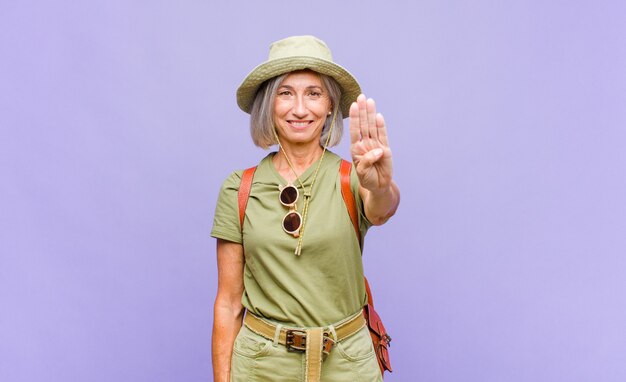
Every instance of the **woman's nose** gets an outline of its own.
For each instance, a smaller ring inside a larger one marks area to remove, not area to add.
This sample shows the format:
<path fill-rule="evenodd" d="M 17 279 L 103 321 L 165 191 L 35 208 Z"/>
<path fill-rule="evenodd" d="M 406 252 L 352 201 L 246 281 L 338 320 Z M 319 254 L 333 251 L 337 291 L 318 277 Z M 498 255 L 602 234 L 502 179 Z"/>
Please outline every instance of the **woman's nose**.
<path fill-rule="evenodd" d="M 307 114 L 307 110 L 305 101 L 303 97 L 304 96 L 297 95 L 294 100 L 293 110 L 292 111 L 294 115 L 299 116 L 305 116 Z"/>

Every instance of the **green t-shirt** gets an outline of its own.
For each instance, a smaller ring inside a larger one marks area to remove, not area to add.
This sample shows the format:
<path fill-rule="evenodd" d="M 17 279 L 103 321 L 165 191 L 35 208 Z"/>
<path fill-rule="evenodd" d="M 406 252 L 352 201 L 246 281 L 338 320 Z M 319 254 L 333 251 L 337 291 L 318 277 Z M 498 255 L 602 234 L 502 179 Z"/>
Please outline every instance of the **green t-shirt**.
<path fill-rule="evenodd" d="M 339 172 L 341 158 L 330 152 L 326 152 L 313 188 L 305 224 L 302 248 L 300 257 L 294 254 L 298 239 L 283 231 L 281 224 L 283 217 L 290 210 L 279 202 L 279 186 L 287 183 L 275 168 L 271 159 L 275 153 L 271 153 L 260 162 L 255 173 L 247 206 L 242 233 L 240 229 L 237 195 L 241 180 L 242 171 L 233 172 L 223 183 L 216 208 L 211 236 L 238 243 L 243 243 L 245 257 L 243 306 L 251 312 L 259 316 L 291 326 L 324 326 L 338 321 L 359 311 L 367 302 L 360 248 L 341 191 Z M 358 178 L 352 170 L 351 185 L 360 213 L 359 222 L 362 238 L 372 224 L 365 218 L 362 202 L 358 190 Z M 315 162 L 299 177 L 308 191 L 318 162 Z M 296 205 L 301 215 L 304 204 L 303 191 L 296 180 L 300 195 Z"/>

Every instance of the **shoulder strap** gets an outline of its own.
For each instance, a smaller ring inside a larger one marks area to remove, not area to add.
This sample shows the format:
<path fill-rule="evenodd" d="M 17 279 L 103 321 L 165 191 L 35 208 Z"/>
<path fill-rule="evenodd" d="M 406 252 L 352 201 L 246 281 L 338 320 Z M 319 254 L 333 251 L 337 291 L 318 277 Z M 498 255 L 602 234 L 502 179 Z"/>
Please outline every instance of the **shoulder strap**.
<path fill-rule="evenodd" d="M 360 231 L 358 223 L 358 211 L 354 195 L 350 186 L 350 176 L 352 164 L 346 160 L 342 160 L 340 167 L 340 178 L 342 195 L 356 234 L 359 244 L 362 250 L 362 243 Z M 374 306 L 372 295 L 367 278 L 364 278 L 365 286 L 368 298 L 368 305 Z"/>
<path fill-rule="evenodd" d="M 255 166 L 244 170 L 241 180 L 240 186 L 238 192 L 238 202 L 239 214 L 240 228 L 243 229 L 243 225 L 245 214 L 245 212 L 251 189 L 253 177 L 257 166 Z"/>
<path fill-rule="evenodd" d="M 355 198 L 350 185 L 350 176 L 352 165 L 351 163 L 343 159 L 340 166 L 340 178 L 342 195 L 355 231 L 360 246 L 362 247 L 361 235 L 360 233 L 358 221 L 358 210 L 356 204 Z"/>

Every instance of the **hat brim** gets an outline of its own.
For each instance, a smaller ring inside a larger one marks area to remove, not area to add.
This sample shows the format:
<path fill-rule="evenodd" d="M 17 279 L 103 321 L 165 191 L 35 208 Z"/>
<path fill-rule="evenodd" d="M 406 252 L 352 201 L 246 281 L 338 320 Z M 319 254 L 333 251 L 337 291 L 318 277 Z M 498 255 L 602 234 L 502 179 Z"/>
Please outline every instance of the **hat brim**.
<path fill-rule="evenodd" d="M 239 107 L 247 113 L 250 113 L 254 99 L 258 90 L 262 83 L 274 77 L 294 71 L 309 69 L 319 73 L 327 75 L 333 78 L 338 83 L 341 88 L 342 93 L 340 101 L 340 108 L 344 118 L 348 116 L 351 103 L 355 101 L 361 91 L 360 87 L 354 76 L 341 66 L 330 61 L 318 58 L 307 56 L 292 56 L 271 60 L 263 63 L 255 68 L 248 74 L 239 87 L 237 91 L 237 102 Z"/>

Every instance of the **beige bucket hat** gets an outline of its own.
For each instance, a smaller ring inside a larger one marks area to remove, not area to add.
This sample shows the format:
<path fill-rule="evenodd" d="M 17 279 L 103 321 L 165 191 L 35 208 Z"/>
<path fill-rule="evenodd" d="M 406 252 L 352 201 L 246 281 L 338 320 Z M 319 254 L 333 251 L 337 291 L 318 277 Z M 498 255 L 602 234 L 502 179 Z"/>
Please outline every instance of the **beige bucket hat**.
<path fill-rule="evenodd" d="M 352 74 L 339 65 L 333 62 L 331 51 L 323 41 L 313 36 L 293 36 L 275 42 L 270 45 L 269 57 L 267 61 L 259 65 L 250 72 L 240 85 L 237 91 L 237 104 L 245 113 L 250 113 L 255 96 L 258 89 L 264 81 L 288 72 L 307 69 L 332 77 L 340 85 L 342 92 L 340 103 L 340 108 L 344 117 L 348 117 L 350 106 L 361 92 L 359 84 Z"/>

